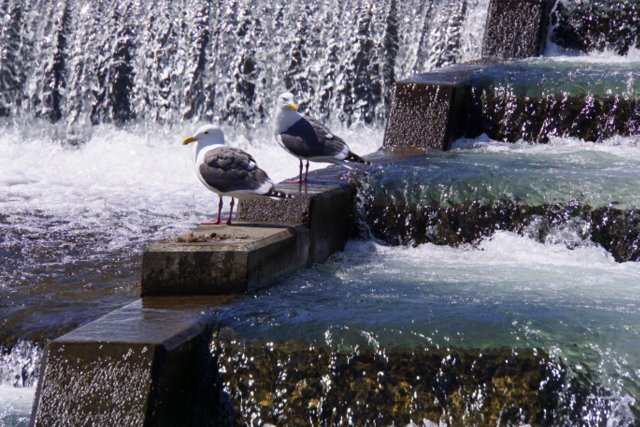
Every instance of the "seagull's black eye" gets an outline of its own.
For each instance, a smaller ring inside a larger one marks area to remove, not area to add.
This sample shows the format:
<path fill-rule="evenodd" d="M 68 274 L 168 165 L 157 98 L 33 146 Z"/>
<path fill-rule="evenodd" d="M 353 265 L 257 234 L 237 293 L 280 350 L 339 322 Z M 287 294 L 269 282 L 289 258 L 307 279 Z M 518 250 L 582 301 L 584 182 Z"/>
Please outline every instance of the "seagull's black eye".
<path fill-rule="evenodd" d="M 207 131 L 203 133 L 206 134 L 204 135 L 208 134 L 208 131 Z"/>

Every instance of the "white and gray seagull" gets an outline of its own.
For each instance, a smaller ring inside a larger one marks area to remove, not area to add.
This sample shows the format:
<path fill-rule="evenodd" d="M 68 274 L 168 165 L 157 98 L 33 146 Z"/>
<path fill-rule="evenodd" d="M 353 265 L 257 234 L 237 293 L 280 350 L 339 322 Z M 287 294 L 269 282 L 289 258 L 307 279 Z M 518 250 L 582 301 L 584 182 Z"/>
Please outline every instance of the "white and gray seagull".
<path fill-rule="evenodd" d="M 217 221 L 212 224 L 221 224 L 221 212 L 223 205 L 223 196 L 231 196 L 229 215 L 226 223 L 231 224 L 232 213 L 234 205 L 234 198 L 240 199 L 249 197 L 264 196 L 275 198 L 290 198 L 291 196 L 275 189 L 274 185 L 265 172 L 257 166 L 255 159 L 249 154 L 241 149 L 225 146 L 223 131 L 218 127 L 211 125 L 205 125 L 198 129 L 195 134 L 183 140 L 182 144 L 186 145 L 196 141 L 194 152 L 194 162 L 196 174 L 202 183 L 210 190 L 218 194 L 219 198 Z"/>
<path fill-rule="evenodd" d="M 304 183 L 307 180 L 309 161 L 333 163 L 351 169 L 350 162 L 371 164 L 351 151 L 345 141 L 331 132 L 327 127 L 315 119 L 299 113 L 294 99 L 294 95 L 289 92 L 285 92 L 278 97 L 276 104 L 276 111 L 273 128 L 275 138 L 280 145 L 291 154 L 298 158 L 300 162 L 299 171 L 299 182 L 303 182 L 302 176 L 303 160 L 306 160 Z"/>

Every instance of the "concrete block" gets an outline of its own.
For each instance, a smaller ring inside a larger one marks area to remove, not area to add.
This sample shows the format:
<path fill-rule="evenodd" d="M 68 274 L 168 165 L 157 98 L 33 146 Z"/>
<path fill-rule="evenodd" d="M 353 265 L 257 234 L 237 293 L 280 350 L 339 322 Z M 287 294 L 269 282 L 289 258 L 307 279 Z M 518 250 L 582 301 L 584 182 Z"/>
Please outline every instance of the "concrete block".
<path fill-rule="evenodd" d="M 417 75 L 396 84 L 385 132 L 384 143 L 384 148 L 411 147 L 425 149 L 429 148 L 441 150 L 447 150 L 454 139 L 460 136 L 463 129 L 461 124 L 464 119 L 466 93 L 469 83 L 469 75 L 481 67 L 475 65 L 453 67 L 442 71 Z"/>
<path fill-rule="evenodd" d="M 75 330 L 49 343 L 44 354 L 31 424 L 37 426 L 68 425 L 93 425 L 132 426 L 136 425 L 171 426 L 192 424 L 197 400 L 198 380 L 202 373 L 200 369 L 211 335 L 201 312 L 223 301 L 203 298 L 197 300 L 175 297 L 156 301 L 151 299 L 139 300 Z"/>
<path fill-rule="evenodd" d="M 504 59 L 518 59 L 537 56 L 543 53 L 546 34 L 546 30 L 550 9 L 550 1 L 546 0 L 491 0 L 486 22 L 482 53 L 482 57 L 494 57 Z"/>
<path fill-rule="evenodd" d="M 256 224 L 247 224 L 237 223 L 231 226 L 223 225 L 212 225 L 200 226 L 186 234 L 171 241 L 154 244 L 142 254 L 141 296 L 162 295 L 205 295 L 229 293 L 238 293 L 272 284 L 280 277 L 306 266 L 309 249 L 309 231 L 303 226 Z"/>
<path fill-rule="evenodd" d="M 296 198 L 284 200 L 274 200 L 267 198 L 257 198 L 242 200 L 238 210 L 238 216 L 242 221 L 253 222 L 262 222 L 278 224 L 293 222 L 300 222 L 309 228 L 309 248 L 307 265 L 324 262 L 332 253 L 343 250 L 349 235 L 350 231 L 355 190 L 351 184 L 336 182 L 329 185 L 321 184 L 279 184 L 279 189 L 292 194 Z"/>

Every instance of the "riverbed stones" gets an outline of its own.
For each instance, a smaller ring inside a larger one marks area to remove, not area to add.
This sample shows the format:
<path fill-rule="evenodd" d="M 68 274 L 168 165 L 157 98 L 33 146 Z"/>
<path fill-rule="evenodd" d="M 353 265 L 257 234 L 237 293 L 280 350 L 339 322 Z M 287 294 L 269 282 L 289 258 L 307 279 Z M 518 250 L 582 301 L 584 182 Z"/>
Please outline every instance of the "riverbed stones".
<path fill-rule="evenodd" d="M 599 142 L 618 135 L 625 136 L 637 135 L 640 130 L 640 102 L 632 96 L 612 95 L 595 96 L 588 94 L 569 95 L 565 94 L 547 94 L 543 96 L 528 96 L 512 93 L 506 95 L 494 86 L 486 87 L 479 86 L 472 89 L 467 101 L 467 135 L 471 137 L 486 134 L 494 140 L 513 142 L 521 140 L 546 144 L 552 137 L 575 138 Z"/>
<path fill-rule="evenodd" d="M 252 421 L 258 424 L 285 425 L 400 425 L 421 424 L 427 421 L 452 425 L 507 425 L 516 424 L 551 425 L 572 420 L 579 421 L 580 403 L 575 408 L 563 401 L 562 387 L 567 384 L 565 368 L 540 351 L 525 349 L 449 349 L 396 347 L 382 348 L 355 348 L 351 350 L 336 350 L 323 345 L 291 341 L 279 342 L 246 341 L 221 334 L 211 343 L 219 374 L 216 380 L 218 394 L 213 415 L 214 425 L 245 425 Z M 572 384 L 572 396 L 583 403 L 591 391 L 579 384 Z"/>
<path fill-rule="evenodd" d="M 488 202 L 476 201 L 450 204 L 422 203 L 412 204 L 385 198 L 380 193 L 373 197 L 364 197 L 364 216 L 371 232 L 376 238 L 395 245 L 414 245 L 426 243 L 454 246 L 462 244 L 475 244 L 500 230 L 516 232 L 542 242 L 546 240 L 555 229 L 564 228 L 574 232 L 583 239 L 599 244 L 619 262 L 640 261 L 640 212 L 636 209 L 623 209 L 612 206 L 594 207 L 573 202 L 561 204 L 528 205 L 507 200 Z"/>

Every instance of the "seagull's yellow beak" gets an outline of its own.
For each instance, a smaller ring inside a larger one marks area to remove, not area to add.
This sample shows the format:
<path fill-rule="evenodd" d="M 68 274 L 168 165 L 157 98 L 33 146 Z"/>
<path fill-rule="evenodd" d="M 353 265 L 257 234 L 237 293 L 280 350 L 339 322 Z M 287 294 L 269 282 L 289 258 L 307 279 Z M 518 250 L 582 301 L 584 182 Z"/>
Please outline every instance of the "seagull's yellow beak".
<path fill-rule="evenodd" d="M 187 137 L 187 138 L 183 140 L 182 145 L 186 145 L 197 141 L 197 139 L 193 137 Z"/>
<path fill-rule="evenodd" d="M 288 104 L 291 109 L 295 111 L 299 110 L 298 109 L 298 106 L 293 102 L 291 102 Z"/>

